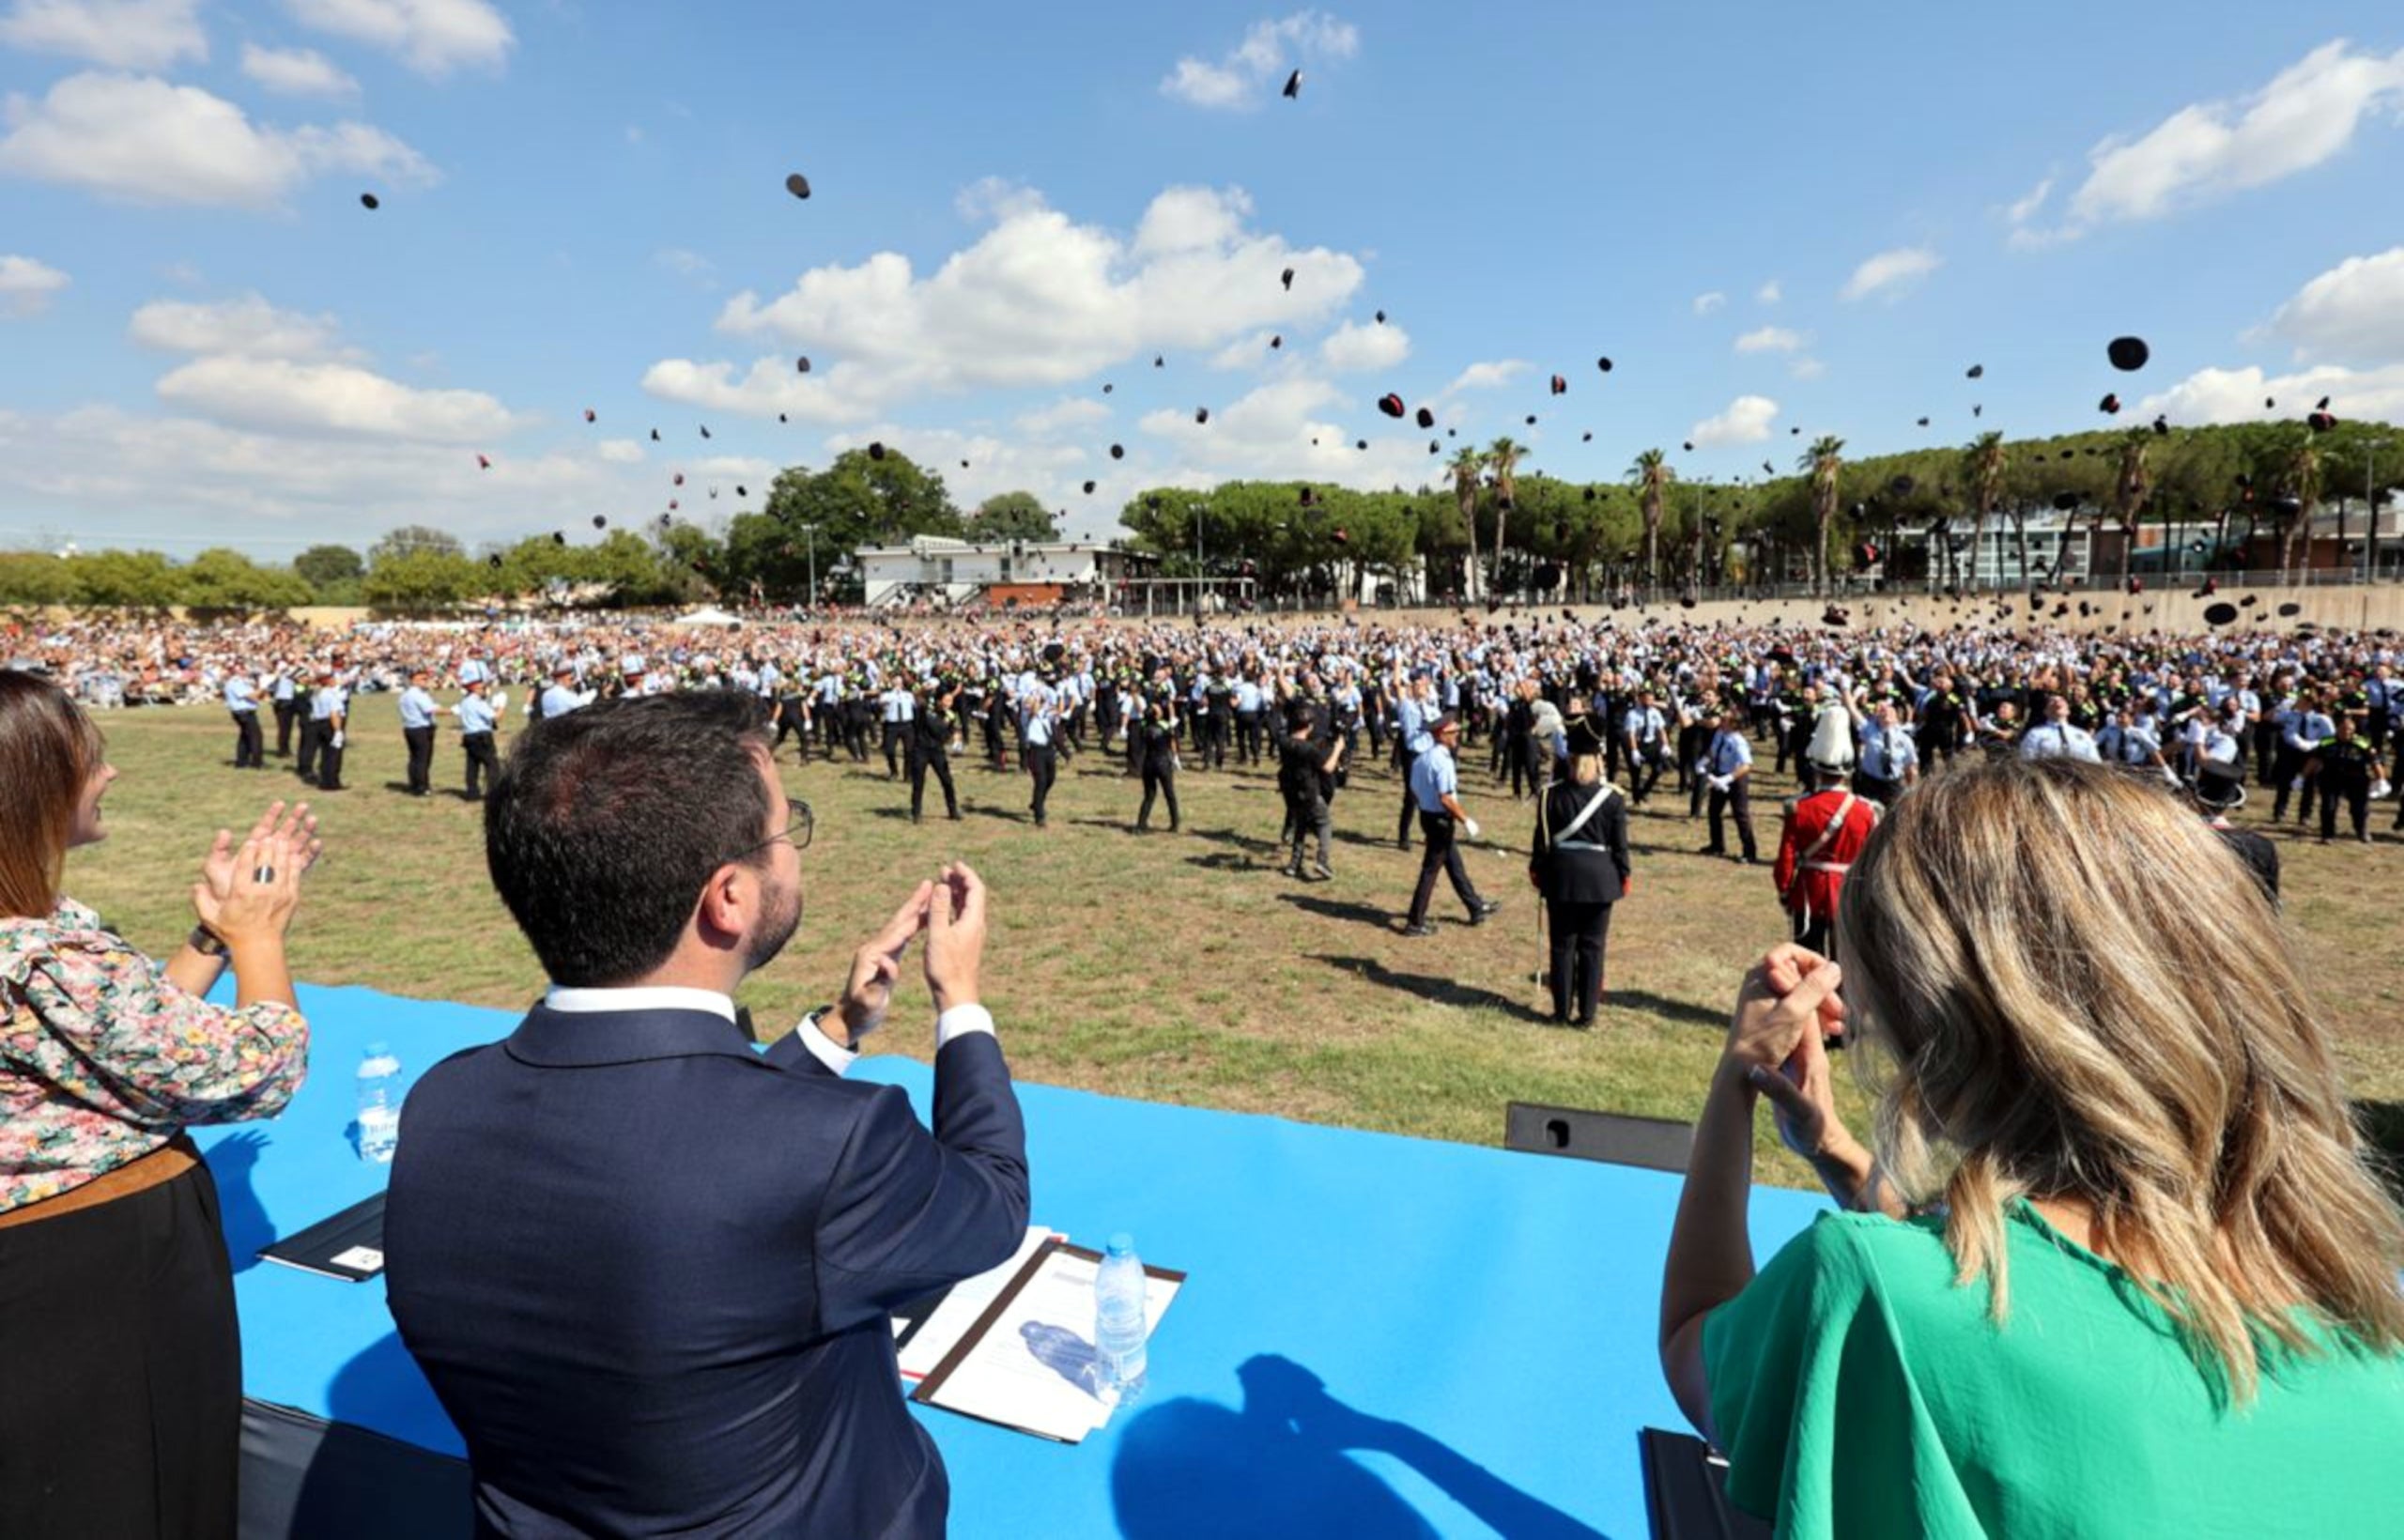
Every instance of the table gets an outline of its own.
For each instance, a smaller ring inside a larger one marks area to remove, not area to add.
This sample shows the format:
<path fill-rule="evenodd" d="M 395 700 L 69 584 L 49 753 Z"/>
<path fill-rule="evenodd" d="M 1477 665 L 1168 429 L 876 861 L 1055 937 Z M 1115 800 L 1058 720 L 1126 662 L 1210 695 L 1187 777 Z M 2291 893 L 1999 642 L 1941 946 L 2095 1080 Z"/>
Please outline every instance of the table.
<path fill-rule="evenodd" d="M 1059 1445 L 916 1407 L 943 1453 L 953 1485 L 952 1533 L 965 1540 L 1059 1537 L 1503 1535 L 1536 1540 L 1648 1532 L 1636 1434 L 1643 1425 L 1682 1426 L 1655 1356 L 1657 1289 L 1680 1178 L 1647 1171 L 1024 1086 L 1036 1220 L 1088 1243 L 1127 1228 L 1148 1259 L 1192 1274 L 1153 1340 L 1148 1395 L 1081 1446 Z M 389 1040 L 410 1075 L 455 1050 L 507 1035 L 515 1014 L 345 989 L 302 989 L 315 1037 L 311 1078 L 277 1121 L 198 1133 L 222 1191 L 241 1322 L 247 1394 L 245 1534 L 436 1537 L 467 1532 L 462 1443 L 393 1331 L 380 1280 L 355 1286 L 252 1260 L 259 1247 L 378 1191 L 387 1170 L 358 1160 L 350 1141 L 352 1073 L 368 1040 Z M 1765 1255 L 1826 1207 L 1815 1195 L 1764 1189 L 1752 1198 L 1753 1235 Z M 902 1086 L 925 1116 L 932 1073 L 916 1060 L 863 1058 L 852 1074 Z M 354 1484 L 362 1470 L 393 1492 L 362 1512 Z"/>

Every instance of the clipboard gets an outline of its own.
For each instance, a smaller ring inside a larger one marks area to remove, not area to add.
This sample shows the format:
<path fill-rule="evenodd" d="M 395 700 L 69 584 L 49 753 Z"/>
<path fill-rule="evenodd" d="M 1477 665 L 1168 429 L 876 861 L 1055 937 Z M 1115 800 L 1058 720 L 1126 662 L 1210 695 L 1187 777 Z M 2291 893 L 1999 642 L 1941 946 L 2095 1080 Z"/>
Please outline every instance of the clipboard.
<path fill-rule="evenodd" d="M 357 1283 L 377 1276 L 383 1269 L 383 1223 L 386 1194 L 380 1192 L 257 1252 L 258 1258 L 330 1278 Z"/>
<path fill-rule="evenodd" d="M 1101 1388 L 1091 1345 L 1074 1326 L 1022 1319 L 1017 1341 L 997 1329 L 1026 1315 L 1031 1292 L 1049 1292 L 1057 1302 L 1082 1294 L 1089 1301 L 1090 1280 L 1102 1262 L 1102 1254 L 1050 1236 L 1026 1257 L 1005 1286 L 910 1394 L 911 1400 L 1059 1442 L 1074 1444 L 1106 1424 L 1117 1404 L 1117 1394 Z M 1161 1317 L 1188 1278 L 1185 1271 L 1147 1265 L 1147 1335 L 1156 1330 Z M 1083 1310 L 1089 1324 L 1090 1302 Z"/>

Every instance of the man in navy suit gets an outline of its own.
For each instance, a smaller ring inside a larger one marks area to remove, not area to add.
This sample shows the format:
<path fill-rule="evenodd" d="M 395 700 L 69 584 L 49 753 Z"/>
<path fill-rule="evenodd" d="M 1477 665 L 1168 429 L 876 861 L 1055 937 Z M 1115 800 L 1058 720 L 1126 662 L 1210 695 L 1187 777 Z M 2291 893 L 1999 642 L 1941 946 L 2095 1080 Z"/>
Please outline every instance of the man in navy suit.
<path fill-rule="evenodd" d="M 1029 1215 L 1023 1123 L 990 1016 L 978 1001 L 987 895 L 964 865 L 922 884 L 855 956 L 842 999 L 758 1054 L 738 1024 L 732 991 L 778 954 L 800 921 L 799 859 L 812 819 L 778 783 L 755 700 L 730 693 L 625 698 L 544 721 L 518 744 L 486 802 L 487 861 L 496 886 L 546 969 L 552 989 L 508 1039 L 435 1065 L 407 1098 L 386 1214 L 388 1300 L 402 1337 L 466 1440 L 474 1478 L 478 1534 L 897 1537 L 942 1534 L 949 1495 L 941 1458 L 902 1401 L 888 1309 L 1008 1259 Z M 907 947 L 918 935 L 938 1020 L 933 1133 L 918 1124 L 901 1090 L 844 1080 L 859 1039 L 882 1023 Z"/>

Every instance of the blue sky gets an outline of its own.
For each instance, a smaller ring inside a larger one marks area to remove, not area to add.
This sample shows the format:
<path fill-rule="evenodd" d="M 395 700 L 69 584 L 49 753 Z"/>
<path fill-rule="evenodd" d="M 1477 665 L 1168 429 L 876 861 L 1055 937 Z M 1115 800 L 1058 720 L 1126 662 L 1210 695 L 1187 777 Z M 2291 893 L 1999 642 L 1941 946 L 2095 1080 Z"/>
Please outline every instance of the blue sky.
<path fill-rule="evenodd" d="M 1477 442 L 1508 431 L 1552 474 L 1615 479 L 1642 447 L 1668 447 L 1687 475 L 1740 476 L 1830 430 L 1864 453 L 2089 426 L 2104 391 L 2185 424 L 2297 414 L 2326 393 L 2344 417 L 2404 417 L 2404 19 L 2372 3 L 1795 8 L 1790 5 L 1256 6 L 494 5 L 485 0 L 0 0 L 0 543 L 236 544 L 268 557 L 427 521 L 476 541 L 654 516 L 728 517 L 773 471 L 880 438 L 943 471 L 961 501 L 1024 485 L 1097 534 L 1138 486 L 1249 475 L 1412 486 L 1434 473 L 1425 434 L 1376 412 L 1389 390 Z M 2153 345 L 2142 375 L 2114 376 L 2103 345 L 2124 331 Z"/>

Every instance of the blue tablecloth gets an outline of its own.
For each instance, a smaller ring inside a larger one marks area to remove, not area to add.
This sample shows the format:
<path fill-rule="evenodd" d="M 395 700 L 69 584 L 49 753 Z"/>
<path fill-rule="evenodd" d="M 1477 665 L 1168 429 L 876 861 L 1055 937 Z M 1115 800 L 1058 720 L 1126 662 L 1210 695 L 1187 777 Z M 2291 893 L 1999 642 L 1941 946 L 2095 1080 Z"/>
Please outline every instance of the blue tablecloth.
<path fill-rule="evenodd" d="M 1647 1532 L 1637 1430 L 1682 1424 L 1656 1364 L 1657 1288 L 1680 1182 L 1651 1172 L 1025 1086 L 1036 1220 L 1088 1243 L 1127 1228 L 1148 1259 L 1192 1274 L 1154 1337 L 1149 1394 L 1081 1447 L 1061 1446 L 920 1408 L 951 1471 L 955 1536 L 1383 1535 L 1640 1536 Z M 458 1048 L 507 1035 L 513 1014 L 335 988 L 302 992 L 316 1033 L 312 1078 L 277 1122 L 201 1133 L 223 1194 L 243 1333 L 247 1394 L 444 1453 L 463 1446 L 393 1333 L 380 1281 L 354 1286 L 250 1259 L 259 1247 L 378 1191 L 385 1170 L 358 1160 L 351 1142 L 352 1073 L 367 1040 L 390 1040 L 411 1074 Z M 1755 1241 L 1764 1255 L 1823 1208 L 1809 1194 L 1764 1189 L 1752 1200 Z M 877 1057 L 852 1073 L 904 1086 L 925 1116 L 932 1072 L 904 1057 Z"/>

